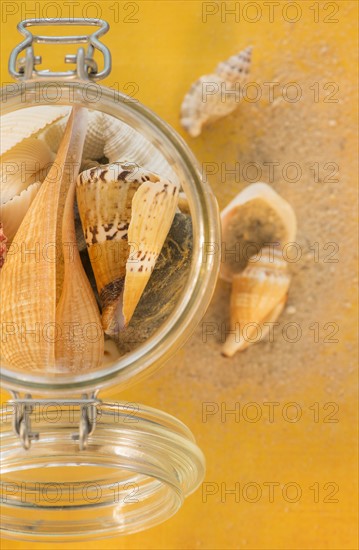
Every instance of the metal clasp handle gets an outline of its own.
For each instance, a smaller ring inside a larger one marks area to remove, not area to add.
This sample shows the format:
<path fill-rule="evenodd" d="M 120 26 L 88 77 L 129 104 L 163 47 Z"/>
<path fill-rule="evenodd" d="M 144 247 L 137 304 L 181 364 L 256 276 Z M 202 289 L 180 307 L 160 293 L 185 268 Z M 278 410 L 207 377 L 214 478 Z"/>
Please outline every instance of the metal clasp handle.
<path fill-rule="evenodd" d="M 79 442 L 79 449 L 84 450 L 87 446 L 88 438 L 94 431 L 96 427 L 97 413 L 97 408 L 102 401 L 96 398 L 97 390 L 90 395 L 83 394 L 80 399 L 33 399 L 29 393 L 22 399 L 17 392 L 11 391 L 13 397 L 8 404 L 13 404 L 15 408 L 13 415 L 13 427 L 14 431 L 19 437 L 22 447 L 27 451 L 31 446 L 31 441 L 40 439 L 40 433 L 31 431 L 31 415 L 35 406 L 47 406 L 55 403 L 57 405 L 72 405 L 79 406 L 80 410 L 79 429 L 78 433 L 71 434 L 72 439 Z"/>
<path fill-rule="evenodd" d="M 26 38 L 14 48 L 10 55 L 8 68 L 11 76 L 17 80 L 44 79 L 77 79 L 97 81 L 108 76 L 111 70 L 111 54 L 107 47 L 98 40 L 109 30 L 109 24 L 105 21 L 100 19 L 68 18 L 61 19 L 29 19 L 21 21 L 16 27 Z M 46 70 L 36 70 L 35 66 L 42 62 L 41 56 L 34 56 L 33 43 L 54 44 L 88 44 L 87 50 L 80 46 L 76 55 L 69 54 L 65 56 L 65 63 L 76 63 L 76 70 L 72 70 L 61 72 Z M 86 25 L 101 27 L 90 35 L 60 36 L 44 36 L 32 34 L 27 28 L 33 26 L 62 26 Z M 99 73 L 94 54 L 96 49 L 103 53 L 104 67 Z M 25 50 L 25 57 L 18 59 L 20 54 Z"/>

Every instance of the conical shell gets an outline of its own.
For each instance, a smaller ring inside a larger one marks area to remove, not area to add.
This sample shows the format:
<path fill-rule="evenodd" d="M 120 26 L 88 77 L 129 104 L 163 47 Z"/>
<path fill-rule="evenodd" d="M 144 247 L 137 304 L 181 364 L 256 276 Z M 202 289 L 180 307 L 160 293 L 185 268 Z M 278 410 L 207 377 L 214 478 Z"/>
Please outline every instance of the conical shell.
<path fill-rule="evenodd" d="M 4 204 L 0 204 L 0 219 L 3 224 L 4 229 L 9 241 L 13 239 L 24 218 L 26 213 L 30 207 L 41 185 L 41 182 L 35 182 L 27 187 L 27 188 Z"/>
<path fill-rule="evenodd" d="M 30 107 L 2 115 L 0 121 L 0 155 L 4 154 L 23 140 L 38 133 L 42 129 L 64 116 L 69 112 L 69 108 L 62 106 L 37 106 L 35 107 Z"/>
<path fill-rule="evenodd" d="M 4 264 L 6 256 L 7 250 L 7 238 L 4 232 L 2 223 L 0 221 L 0 270 Z"/>
<path fill-rule="evenodd" d="M 251 54 L 252 48 L 249 47 L 238 54 L 219 64 L 214 73 L 200 77 L 191 87 L 188 93 L 186 94 L 182 103 L 180 117 L 181 124 L 188 133 L 193 137 L 197 137 L 201 132 L 204 126 L 210 124 L 234 111 L 237 108 L 241 98 L 241 87 L 247 81 L 251 59 Z"/>
<path fill-rule="evenodd" d="M 222 237 L 222 259 L 220 269 L 220 277 L 224 280 L 231 282 L 234 274 L 242 271 L 251 255 L 257 252 L 266 244 L 277 242 L 281 246 L 295 240 L 297 226 L 295 213 L 291 205 L 286 201 L 268 185 L 264 183 L 256 183 L 247 187 L 233 199 L 221 213 Z"/>
<path fill-rule="evenodd" d="M 61 294 L 56 310 L 56 326 L 59 331 L 60 335 L 56 340 L 55 348 L 56 364 L 59 370 L 76 372 L 87 371 L 96 368 L 102 363 L 104 351 L 104 337 L 101 324 L 101 319 L 98 307 L 88 279 L 82 265 L 76 241 L 74 216 L 75 178 L 78 174 L 74 174 L 75 177 L 71 177 L 70 186 L 65 203 L 62 227 L 62 240 L 64 264 L 64 276 Z M 87 121 L 87 112 L 83 108 L 76 118 L 76 132 L 71 142 L 73 150 L 70 161 L 79 166 L 86 133 Z M 91 334 L 87 333 L 90 328 Z"/>
<path fill-rule="evenodd" d="M 287 263 L 283 258 L 281 252 L 270 247 L 264 247 L 261 251 L 259 260 L 256 255 L 243 272 L 233 277 L 230 310 L 230 332 L 222 349 L 223 355 L 230 357 L 249 346 L 254 335 L 263 330 L 263 323 L 269 320 L 274 321 L 283 309 L 287 296 L 290 280 Z"/>
<path fill-rule="evenodd" d="M 63 272 L 58 270 L 58 257 L 60 252 L 62 257 L 62 224 L 66 197 L 71 186 L 71 178 L 76 177 L 80 155 L 78 128 L 83 128 L 81 121 L 84 111 L 75 109 L 70 118 L 55 161 L 18 230 L 13 241 L 13 247 L 17 252 L 8 256 L 1 272 L 1 317 L 3 325 L 12 327 L 11 334 L 6 334 L 5 342 L 3 335 L 2 359 L 14 368 L 45 371 L 55 365 L 55 343 L 58 336 L 56 329 L 56 308 L 58 288 L 62 291 Z M 67 367 L 63 361 L 62 368 Z"/>
<path fill-rule="evenodd" d="M 139 299 L 140 293 L 144 288 L 166 236 L 160 226 L 165 230 L 172 223 L 177 203 L 178 187 L 157 175 L 133 163 L 118 162 L 114 164 L 91 169 L 80 174 L 77 183 L 77 202 L 90 258 L 102 307 L 102 322 L 105 332 L 110 335 L 115 335 L 130 319 Z M 130 272 L 129 281 L 124 291 L 124 282 Z M 142 232 L 145 227 L 148 235 L 147 241 Z M 148 270 L 143 265 L 146 260 Z M 147 222 L 143 225 L 145 215 Z M 142 282 L 136 285 L 137 279 Z M 146 272 L 146 278 L 141 272 Z M 172 198 L 168 200 L 169 193 Z"/>
<path fill-rule="evenodd" d="M 143 183 L 133 197 L 131 222 L 128 231 L 128 243 L 135 243 L 136 251 L 135 258 L 129 258 L 126 264 L 126 273 L 123 302 L 123 313 L 125 327 L 129 323 L 153 270 L 173 221 L 177 206 L 178 196 L 178 188 L 165 179 L 160 181 Z"/>

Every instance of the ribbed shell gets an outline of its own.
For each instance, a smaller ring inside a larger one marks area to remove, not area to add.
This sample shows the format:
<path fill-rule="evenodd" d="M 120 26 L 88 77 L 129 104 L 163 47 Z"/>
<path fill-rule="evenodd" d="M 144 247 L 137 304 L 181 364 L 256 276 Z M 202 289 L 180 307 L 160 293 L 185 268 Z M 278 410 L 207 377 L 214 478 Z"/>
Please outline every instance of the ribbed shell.
<path fill-rule="evenodd" d="M 234 111 L 239 105 L 241 94 L 241 86 L 247 81 L 251 60 L 251 53 L 252 49 L 250 46 L 238 54 L 231 57 L 218 65 L 213 74 L 205 75 L 199 78 L 191 87 L 189 91 L 185 96 L 181 106 L 180 121 L 185 130 L 193 137 L 197 137 L 201 132 L 204 126 L 210 124 Z"/>
<path fill-rule="evenodd" d="M 260 258 L 256 261 L 250 260 L 245 270 L 233 277 L 230 307 L 230 328 L 232 332 L 237 330 L 237 334 L 230 333 L 223 347 L 222 353 L 227 356 L 231 356 L 236 352 L 244 349 L 248 346 L 253 335 L 256 335 L 258 326 L 263 332 L 263 323 L 268 320 L 274 321 L 283 309 L 287 296 L 290 280 L 287 263 L 283 258 L 281 251 L 265 247 L 260 251 Z M 248 325 L 254 322 L 254 326 Z"/>

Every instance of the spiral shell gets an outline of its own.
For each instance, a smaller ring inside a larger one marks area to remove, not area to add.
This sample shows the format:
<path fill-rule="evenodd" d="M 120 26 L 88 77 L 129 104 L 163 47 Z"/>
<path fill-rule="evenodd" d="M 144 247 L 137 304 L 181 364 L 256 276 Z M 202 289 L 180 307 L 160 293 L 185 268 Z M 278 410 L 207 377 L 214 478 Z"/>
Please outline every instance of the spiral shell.
<path fill-rule="evenodd" d="M 281 312 L 286 302 L 290 279 L 287 263 L 283 258 L 281 252 L 270 247 L 264 247 L 260 253 L 260 259 L 257 255 L 250 259 L 247 266 L 243 272 L 233 276 L 230 309 L 230 331 L 221 352 L 224 356 L 231 357 L 237 352 L 246 349 L 258 334 L 263 338 L 266 333 L 264 322 L 273 322 Z"/>
<path fill-rule="evenodd" d="M 191 87 L 188 93 L 186 94 L 182 103 L 180 117 L 181 124 L 186 131 L 193 137 L 199 136 L 204 126 L 210 124 L 234 111 L 238 106 L 241 94 L 241 86 L 247 82 L 251 60 L 252 47 L 248 47 L 236 55 L 232 56 L 225 61 L 218 64 L 214 73 L 200 77 Z"/>
<path fill-rule="evenodd" d="M 236 196 L 221 213 L 222 235 L 222 259 L 219 276 L 224 280 L 232 283 L 232 289 L 230 307 L 230 323 L 231 331 L 223 347 L 223 355 L 230 357 L 237 351 L 244 351 L 253 341 L 253 335 L 260 334 L 262 340 L 270 328 L 263 323 L 275 321 L 282 311 L 286 301 L 290 280 L 287 263 L 283 258 L 282 246 L 295 240 L 296 232 L 296 218 L 293 207 L 265 183 L 257 183 L 249 186 Z"/>
<path fill-rule="evenodd" d="M 235 273 L 241 272 L 245 267 L 250 256 L 258 252 L 265 244 L 276 243 L 282 246 L 295 240 L 297 225 L 296 216 L 292 206 L 267 184 L 259 182 L 248 186 L 233 199 L 221 213 L 222 236 L 223 246 L 223 257 L 225 261 L 221 261 L 220 276 L 223 280 L 231 282 Z"/>

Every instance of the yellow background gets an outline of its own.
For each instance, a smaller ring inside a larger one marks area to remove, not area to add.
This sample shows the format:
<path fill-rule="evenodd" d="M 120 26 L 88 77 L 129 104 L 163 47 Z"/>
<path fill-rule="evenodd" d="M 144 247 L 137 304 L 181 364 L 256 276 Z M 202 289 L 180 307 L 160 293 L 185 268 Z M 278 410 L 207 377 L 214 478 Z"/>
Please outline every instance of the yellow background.
<path fill-rule="evenodd" d="M 188 499 L 178 514 L 167 522 L 148 531 L 127 537 L 59 546 L 64 548 L 191 549 L 356 549 L 356 505 L 357 487 L 355 429 L 357 422 L 356 366 L 353 342 L 356 334 L 355 287 L 355 233 L 353 206 L 356 196 L 355 89 L 357 2 L 296 2 L 302 12 L 297 22 L 290 22 L 296 15 L 285 1 L 275 8 L 272 22 L 265 2 L 255 2 L 260 17 L 256 23 L 248 2 L 210 2 L 208 10 L 217 12 L 203 19 L 204 3 L 197 1 L 144 1 L 115 3 L 100 1 L 101 14 L 112 26 L 104 40 L 112 50 L 114 68 L 104 84 L 123 90 L 127 83 L 135 83 L 136 97 L 163 117 L 185 138 L 201 162 L 225 163 L 228 169 L 236 163 L 279 161 L 281 170 L 287 162 L 296 162 L 303 168 L 303 177 L 296 183 L 285 182 L 278 172 L 272 185 L 293 203 L 298 215 L 300 244 L 339 242 L 339 263 L 294 264 L 290 303 L 298 313 L 284 312 L 283 321 L 298 321 L 304 332 L 300 343 L 290 344 L 279 337 L 273 344 L 259 344 L 231 360 L 221 358 L 219 337 L 202 341 L 202 326 L 166 367 L 146 381 L 112 398 L 142 403 L 162 409 L 180 418 L 190 427 L 207 458 L 206 481 L 232 488 L 237 483 L 257 482 L 264 492 L 258 503 L 228 495 L 221 499 L 220 492 L 204 501 L 202 488 Z M 252 80 L 260 83 L 264 95 L 256 102 L 244 102 L 234 115 L 216 124 L 194 141 L 179 127 L 179 107 L 186 90 L 198 76 L 211 72 L 218 62 L 252 43 L 253 47 Z M 25 12 L 34 2 L 2 2 L 1 83 L 9 82 L 6 64 L 11 49 L 20 39 L 15 26 L 21 18 L 35 16 Z M 255 401 L 264 415 L 253 424 L 244 413 L 236 423 L 233 416 L 212 415 L 203 423 L 202 408 L 207 401 L 232 408 L 237 401 L 242 406 Z M 248 182 L 242 173 L 238 176 L 217 173 L 209 178 L 222 208 Z M 205 321 L 220 323 L 226 319 L 230 289 L 220 281 Z M 290 82 L 298 82 L 303 96 L 296 104 L 284 100 L 281 94 L 271 103 L 263 83 L 276 81 L 282 86 Z M 339 327 L 338 343 L 314 343 L 310 323 L 319 322 L 323 340 L 323 324 L 334 321 Z M 303 494 L 297 503 L 289 503 L 280 490 L 290 481 L 299 484 Z M 322 166 L 331 161 L 339 166 L 339 183 L 327 185 Z M 292 423 L 283 418 L 282 410 L 295 401 L 303 412 L 300 420 Z M 1 549 L 40 548 L 39 544 L 2 541 Z M 327 82 L 336 82 L 338 103 L 323 102 L 332 89 L 324 88 Z M 330 492 L 325 483 L 338 484 L 337 503 L 322 502 Z M 47 2 L 37 2 L 37 16 L 56 16 Z M 277 482 L 282 486 L 271 503 L 264 483 Z M 323 409 L 328 402 L 337 403 L 336 423 L 323 422 L 332 409 Z M 278 402 L 274 422 L 269 422 L 265 402 Z M 82 14 L 86 1 L 74 8 L 74 15 L 96 16 L 95 7 Z M 319 161 L 321 173 L 319 182 L 314 181 L 310 165 Z M 238 5 L 240 22 L 224 10 Z M 317 482 L 321 490 L 318 504 L 310 487 Z M 319 403 L 320 422 L 314 422 L 313 403 Z M 314 102 L 314 83 L 319 82 L 320 99 Z M 55 67 L 52 56 L 43 61 L 45 66 Z M 66 17 L 69 7 L 55 1 Z"/>

